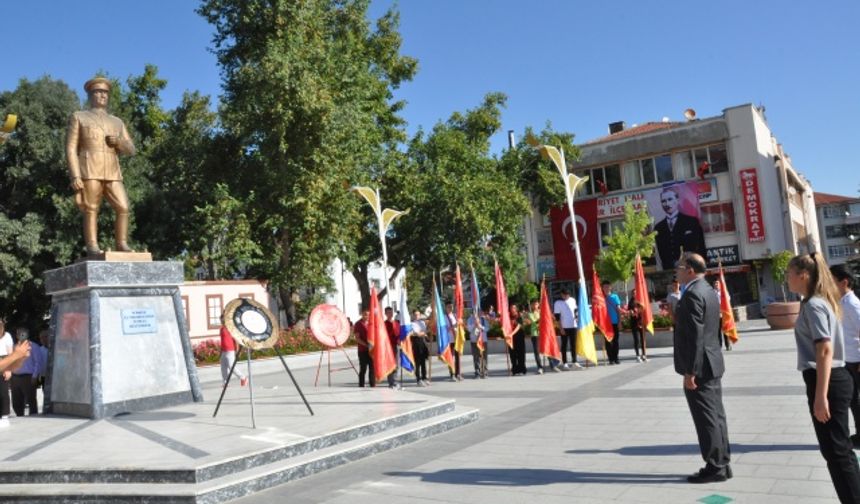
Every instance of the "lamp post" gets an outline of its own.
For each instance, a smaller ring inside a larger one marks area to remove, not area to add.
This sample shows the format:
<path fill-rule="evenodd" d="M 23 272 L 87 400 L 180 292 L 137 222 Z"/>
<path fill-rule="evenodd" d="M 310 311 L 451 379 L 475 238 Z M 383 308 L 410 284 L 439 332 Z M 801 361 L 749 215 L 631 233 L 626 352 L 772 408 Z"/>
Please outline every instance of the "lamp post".
<path fill-rule="evenodd" d="M 566 201 L 571 221 L 572 233 L 572 247 L 574 250 L 577 262 L 577 269 L 579 276 L 579 285 L 581 289 L 585 289 L 584 274 L 576 224 L 576 216 L 574 210 L 574 202 L 575 194 L 579 187 L 588 180 L 588 177 L 580 177 L 572 173 L 568 173 L 563 149 L 560 150 L 552 146 L 540 144 L 533 136 L 530 135 L 525 138 L 527 143 L 538 150 L 543 158 L 551 161 L 557 169 L 562 179 L 565 191 Z"/>
<path fill-rule="evenodd" d="M 409 212 L 395 210 L 390 208 L 386 209 L 381 209 L 381 201 L 378 188 L 374 190 L 368 187 L 356 186 L 351 189 L 360 194 L 366 200 L 373 210 L 377 219 L 378 233 L 381 244 L 383 264 L 382 263 L 383 275 L 383 283 L 385 295 L 383 300 L 386 307 L 389 307 L 388 300 L 389 283 L 388 280 L 388 260 L 386 242 L 386 234 L 388 228 L 394 220 Z"/>

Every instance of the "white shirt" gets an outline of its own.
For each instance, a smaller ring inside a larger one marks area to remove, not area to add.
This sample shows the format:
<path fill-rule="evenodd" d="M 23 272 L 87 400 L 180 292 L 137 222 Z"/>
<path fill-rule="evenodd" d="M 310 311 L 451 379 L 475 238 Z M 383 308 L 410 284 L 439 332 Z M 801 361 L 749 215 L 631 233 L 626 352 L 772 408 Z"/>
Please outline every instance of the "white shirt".
<path fill-rule="evenodd" d="M 10 333 L 5 332 L 0 340 L 0 357 L 6 356 L 11 354 L 13 350 L 14 345 L 14 341 Z"/>
<path fill-rule="evenodd" d="M 560 316 L 560 321 L 562 329 L 577 328 L 577 321 L 575 316 L 577 307 L 577 304 L 573 297 L 568 297 L 567 300 L 561 299 L 556 300 L 554 304 L 554 313 Z"/>
<path fill-rule="evenodd" d="M 427 329 L 426 324 L 424 321 L 425 320 L 418 319 L 411 321 L 411 327 L 413 332 L 415 336 L 422 336 L 420 337 L 426 336 Z"/>
<path fill-rule="evenodd" d="M 860 363 L 860 300 L 851 290 L 841 298 L 841 305 L 843 313 L 841 322 L 843 330 L 844 340 L 845 362 Z"/>

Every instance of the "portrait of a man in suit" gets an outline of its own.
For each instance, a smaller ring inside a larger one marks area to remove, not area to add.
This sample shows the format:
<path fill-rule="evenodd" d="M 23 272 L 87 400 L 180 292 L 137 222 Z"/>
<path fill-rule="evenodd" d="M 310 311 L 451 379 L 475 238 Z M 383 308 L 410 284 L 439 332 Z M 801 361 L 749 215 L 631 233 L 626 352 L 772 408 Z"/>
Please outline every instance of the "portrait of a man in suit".
<path fill-rule="evenodd" d="M 682 247 L 684 252 L 693 252 L 703 256 L 706 255 L 706 251 L 703 228 L 697 216 L 688 215 L 680 211 L 680 194 L 677 186 L 665 187 L 660 194 L 660 204 L 666 216 L 655 227 L 657 252 L 663 269 L 672 269 L 680 256 Z"/>

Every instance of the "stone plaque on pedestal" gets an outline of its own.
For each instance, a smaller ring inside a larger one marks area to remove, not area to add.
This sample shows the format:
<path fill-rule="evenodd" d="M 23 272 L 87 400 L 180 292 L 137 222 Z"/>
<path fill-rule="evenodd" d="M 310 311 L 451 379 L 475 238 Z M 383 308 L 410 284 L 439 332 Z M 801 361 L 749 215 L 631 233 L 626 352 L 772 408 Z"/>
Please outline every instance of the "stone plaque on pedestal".
<path fill-rule="evenodd" d="M 178 262 L 116 262 L 87 261 L 45 272 L 46 292 L 52 296 L 51 339 L 48 380 L 46 387 L 46 412 L 96 418 L 101 418 L 127 412 L 147 410 L 203 400 L 178 287 L 183 281 L 183 265 Z"/>

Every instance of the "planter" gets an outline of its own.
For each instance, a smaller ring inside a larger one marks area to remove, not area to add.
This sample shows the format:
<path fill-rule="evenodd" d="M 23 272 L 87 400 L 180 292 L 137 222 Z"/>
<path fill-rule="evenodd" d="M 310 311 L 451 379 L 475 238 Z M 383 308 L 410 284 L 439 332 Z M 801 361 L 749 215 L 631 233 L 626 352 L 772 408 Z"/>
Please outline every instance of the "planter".
<path fill-rule="evenodd" d="M 794 327 L 800 311 L 800 302 L 774 302 L 767 305 L 766 314 L 767 321 L 771 328 L 775 330 L 790 329 Z"/>

